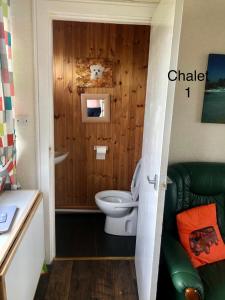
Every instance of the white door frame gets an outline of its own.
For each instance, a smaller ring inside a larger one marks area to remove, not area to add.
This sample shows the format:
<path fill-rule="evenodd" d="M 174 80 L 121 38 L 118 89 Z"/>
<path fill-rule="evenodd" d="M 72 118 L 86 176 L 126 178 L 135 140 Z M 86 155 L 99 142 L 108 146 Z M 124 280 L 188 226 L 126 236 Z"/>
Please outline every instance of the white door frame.
<path fill-rule="evenodd" d="M 52 38 L 52 20 L 63 20 L 125 24 L 146 25 L 150 25 L 152 16 L 157 4 L 154 0 L 150 3 L 145 3 L 140 0 L 130 3 L 125 1 L 97 0 L 33 0 L 34 52 L 35 74 L 35 91 L 36 113 L 37 143 L 37 168 L 39 189 L 43 192 L 44 200 L 45 224 L 46 263 L 50 263 L 55 256 L 55 187 L 54 154 L 54 126 L 53 85 L 53 68 L 52 59 L 53 55 Z"/>

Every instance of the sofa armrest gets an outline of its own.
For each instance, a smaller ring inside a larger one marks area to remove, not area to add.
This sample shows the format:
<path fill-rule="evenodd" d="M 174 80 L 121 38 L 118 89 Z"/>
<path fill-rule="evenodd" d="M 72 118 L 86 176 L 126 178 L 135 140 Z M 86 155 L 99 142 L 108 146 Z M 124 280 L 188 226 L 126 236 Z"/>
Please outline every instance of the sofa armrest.
<path fill-rule="evenodd" d="M 177 292 L 181 293 L 187 297 L 188 292 L 187 291 L 191 290 L 195 291 L 200 294 L 201 299 L 204 299 L 204 290 L 202 282 L 197 270 L 193 267 L 187 254 L 182 246 L 176 239 L 169 235 L 163 237 L 162 249 L 165 259 L 172 281 L 175 288 Z"/>

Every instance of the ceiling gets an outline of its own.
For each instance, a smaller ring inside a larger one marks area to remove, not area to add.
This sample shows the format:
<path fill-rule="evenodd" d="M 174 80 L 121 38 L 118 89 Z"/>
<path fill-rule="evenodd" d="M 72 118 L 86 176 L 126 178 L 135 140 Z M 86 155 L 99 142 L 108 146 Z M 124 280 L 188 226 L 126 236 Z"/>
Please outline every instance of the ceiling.
<path fill-rule="evenodd" d="M 137 2 L 152 3 L 158 3 L 161 1 L 159 0 L 127 0 L 123 2 Z"/>
<path fill-rule="evenodd" d="M 104 2 L 109 4 L 117 2 L 117 3 L 122 4 L 127 4 L 134 5 L 138 3 L 138 4 L 149 5 L 154 5 L 158 4 L 161 0 L 43 0 L 45 1 L 49 1 L 66 2 L 84 2 L 82 3 L 90 2 L 88 3 L 95 2 Z"/>
<path fill-rule="evenodd" d="M 162 0 L 109 0 L 111 1 L 107 0 L 99 0 L 97 1 L 108 2 L 117 2 L 124 3 L 128 3 L 132 4 L 132 3 L 136 4 L 134 3 L 147 4 L 157 4 Z"/>
<path fill-rule="evenodd" d="M 115 2 L 120 2 L 127 3 L 125 2 L 130 3 L 140 3 L 151 4 L 158 3 L 161 1 L 159 0 L 112 0 Z M 103 1 L 105 0 L 101 0 Z"/>

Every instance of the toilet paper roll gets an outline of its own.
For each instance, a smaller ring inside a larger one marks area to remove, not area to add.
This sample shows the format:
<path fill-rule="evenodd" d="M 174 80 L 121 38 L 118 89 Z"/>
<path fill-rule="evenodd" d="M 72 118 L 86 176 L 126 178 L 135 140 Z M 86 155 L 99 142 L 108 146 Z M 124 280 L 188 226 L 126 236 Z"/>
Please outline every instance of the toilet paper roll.
<path fill-rule="evenodd" d="M 96 154 L 96 159 L 99 160 L 105 160 L 107 149 L 108 151 L 108 147 L 106 146 L 95 146 Z"/>

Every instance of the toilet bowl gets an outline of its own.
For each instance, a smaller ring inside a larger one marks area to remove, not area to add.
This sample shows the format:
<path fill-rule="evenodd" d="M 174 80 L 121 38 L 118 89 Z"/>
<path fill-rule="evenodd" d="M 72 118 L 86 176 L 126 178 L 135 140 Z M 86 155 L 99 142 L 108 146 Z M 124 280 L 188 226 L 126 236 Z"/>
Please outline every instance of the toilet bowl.
<path fill-rule="evenodd" d="M 128 236 L 135 236 L 137 228 L 138 204 L 139 191 L 140 181 L 140 177 L 141 161 L 139 161 L 136 167 L 133 177 L 131 185 L 131 191 L 109 190 L 99 192 L 95 196 L 95 200 L 96 204 L 101 211 L 106 214 L 105 228 L 104 229 L 106 233 L 115 235 Z"/>

